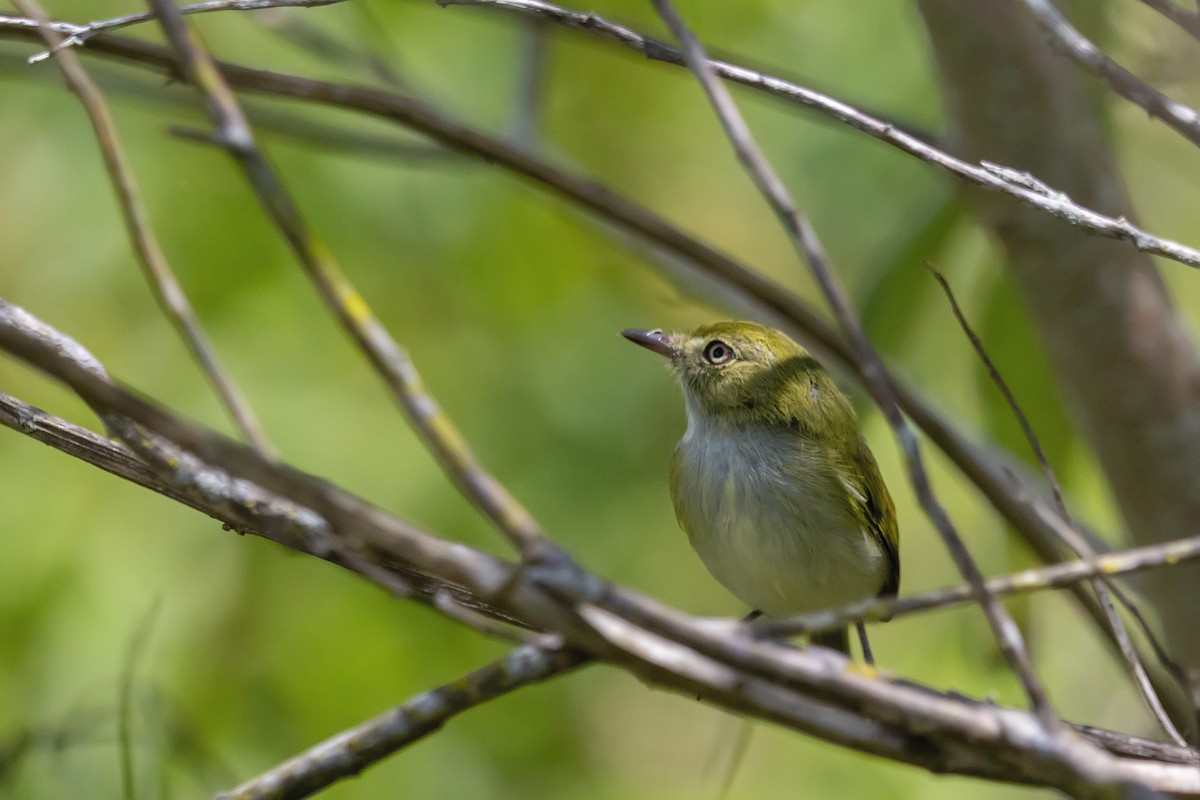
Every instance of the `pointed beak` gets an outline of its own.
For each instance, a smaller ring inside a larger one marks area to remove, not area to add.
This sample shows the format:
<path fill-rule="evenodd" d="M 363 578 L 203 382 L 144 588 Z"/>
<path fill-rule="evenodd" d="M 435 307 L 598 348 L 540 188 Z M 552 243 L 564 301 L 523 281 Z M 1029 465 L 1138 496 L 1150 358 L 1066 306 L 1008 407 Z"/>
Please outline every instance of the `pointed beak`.
<path fill-rule="evenodd" d="M 674 344 L 671 336 L 659 329 L 650 330 L 628 329 L 621 332 L 621 335 L 630 341 L 669 359 L 673 359 L 678 355 L 678 351 Z"/>

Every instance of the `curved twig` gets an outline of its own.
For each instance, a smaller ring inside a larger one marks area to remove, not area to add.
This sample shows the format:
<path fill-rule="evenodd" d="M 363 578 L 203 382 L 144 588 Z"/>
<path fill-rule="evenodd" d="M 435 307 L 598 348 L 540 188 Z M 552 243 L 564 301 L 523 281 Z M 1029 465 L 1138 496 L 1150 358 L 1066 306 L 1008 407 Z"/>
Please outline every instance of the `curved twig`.
<path fill-rule="evenodd" d="M 1146 669 L 1134 647 L 1128 631 L 1113 605 L 1110 590 L 1120 598 L 1143 629 L 1144 634 L 1153 642 L 1156 650 L 1161 651 L 1156 635 L 1131 601 L 1103 573 L 1098 573 L 1089 581 L 1106 617 L 1113 636 L 1139 690 L 1159 725 L 1177 745 L 1188 747 L 1188 743 L 1169 716 L 1150 679 Z M 1016 419 L 1049 485 L 1057 512 L 1066 527 L 1074 529 L 1075 525 L 1065 503 L 1059 483 L 1032 425 L 1001 374 L 988 354 L 982 342 L 967 320 L 947 280 L 931 262 L 926 259 L 925 264 L 942 290 L 951 308 L 953 315 Z M 1094 556 L 1095 552 L 1080 534 L 1064 541 L 1082 557 Z"/>
<path fill-rule="evenodd" d="M 1024 0 L 1025 7 L 1047 34 L 1052 44 L 1081 66 L 1106 82 L 1113 91 L 1143 109 L 1152 117 L 1157 118 L 1196 145 L 1200 146 L 1200 115 L 1196 110 L 1169 98 L 1107 56 L 1071 24 L 1049 0 Z"/>

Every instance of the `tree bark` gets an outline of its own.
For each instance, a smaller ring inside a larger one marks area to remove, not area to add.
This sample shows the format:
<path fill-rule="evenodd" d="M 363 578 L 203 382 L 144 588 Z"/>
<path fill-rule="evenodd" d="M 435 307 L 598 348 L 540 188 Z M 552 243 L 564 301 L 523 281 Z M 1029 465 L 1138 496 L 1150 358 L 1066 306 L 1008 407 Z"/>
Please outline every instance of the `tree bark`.
<path fill-rule="evenodd" d="M 1127 244 L 1096 238 L 1000 194 L 973 190 L 973 209 L 1004 247 L 1008 267 L 1043 340 L 1072 417 L 1097 455 L 1134 542 L 1158 542 L 1196 534 L 1200 526 L 1200 368 L 1188 329 L 1175 310 L 1153 261 Z M 1027 171 L 1083 204 L 1109 214 L 1133 217 L 1131 203 L 1115 166 L 1104 123 L 1085 76 L 1068 59 L 1053 50 L 1038 27 L 1014 0 L 918 0 L 936 60 L 952 139 L 961 156 L 974 160 L 985 159 Z M 1196 675 L 1200 673 L 1200 631 L 1193 608 L 1200 581 L 1200 568 L 1184 567 L 1159 574 L 1142 586 L 1161 617 L 1170 651 Z"/>

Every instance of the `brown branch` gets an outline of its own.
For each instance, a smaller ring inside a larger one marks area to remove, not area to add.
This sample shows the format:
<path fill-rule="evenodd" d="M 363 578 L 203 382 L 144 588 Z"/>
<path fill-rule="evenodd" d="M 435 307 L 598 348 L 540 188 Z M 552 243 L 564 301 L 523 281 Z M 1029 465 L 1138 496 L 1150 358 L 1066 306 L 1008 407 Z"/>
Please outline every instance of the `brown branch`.
<path fill-rule="evenodd" d="M 165 34 L 179 56 L 181 68 L 188 82 L 200 91 L 221 145 L 234 157 L 263 206 L 292 249 L 324 302 L 385 382 L 398 404 L 456 487 L 520 549 L 526 551 L 543 540 L 536 521 L 482 465 L 460 433 L 426 389 L 407 353 L 396 343 L 348 279 L 325 245 L 311 228 L 255 142 L 249 123 L 211 56 L 188 30 L 181 14 L 169 0 L 151 0 Z"/>
<path fill-rule="evenodd" d="M 1200 115 L 1193 109 L 1166 96 L 1107 56 L 1072 25 L 1049 0 L 1024 0 L 1025 7 L 1050 38 L 1052 44 L 1081 66 L 1106 82 L 1113 91 L 1143 109 L 1152 117 L 1157 118 L 1196 145 L 1200 146 Z"/>
<path fill-rule="evenodd" d="M 441 728 L 446 722 L 465 711 L 520 688 L 568 673 L 591 660 L 571 650 L 548 651 L 526 644 L 494 662 L 447 684 L 415 696 L 387 712 L 327 739 L 257 777 L 217 796 L 217 800 L 296 800 L 310 796 L 340 780 L 357 775 L 365 769 Z"/>
<path fill-rule="evenodd" d="M 1200 267 L 1200 250 L 1157 237 L 1139 229 L 1123 217 L 1111 217 L 1073 202 L 1070 197 L 1019 170 L 963 161 L 900 129 L 894 124 L 865 113 L 849 104 L 802 86 L 738 65 L 722 61 L 705 60 L 720 77 L 805 106 L 952 174 L 968 183 L 1006 194 L 1051 215 L 1062 219 L 1090 234 L 1127 241 L 1140 250 L 1167 257 L 1192 267 Z M 684 65 L 682 53 L 629 28 L 608 22 L 593 13 L 571 11 L 541 0 L 437 0 L 441 5 L 474 5 L 496 7 L 548 20 L 570 28 L 583 31 L 639 52 L 647 57 L 670 64 Z"/>
<path fill-rule="evenodd" d="M 88 39 L 102 33 L 109 33 L 154 20 L 154 14 L 147 12 L 141 12 L 76 26 L 62 41 L 50 44 L 50 49 L 30 57 L 29 62 L 34 63 L 45 59 L 61 50 L 82 44 Z M 244 11 L 269 9 L 324 6 L 344 2 L 344 0 L 208 0 L 201 2 L 178 6 L 180 13 L 185 15 L 224 11 Z"/>
<path fill-rule="evenodd" d="M 1200 364 L 1186 320 L 1177 312 L 1154 261 L 1131 249 L 1084 236 L 1059 221 L 990 193 L 972 192 L 965 197 L 1005 250 L 1008 269 L 1050 358 L 1054 380 L 1107 477 L 1127 531 L 1137 545 L 1192 536 L 1200 506 L 1190 478 L 1200 453 L 1195 397 Z M 1055 178 L 1055 183 L 1083 202 L 1125 217 L 1135 213 L 1113 155 L 1108 127 L 1081 70 L 1069 69 L 1023 4 L 1015 0 L 917 0 L 929 36 L 950 127 L 966 158 L 989 157 Z M 1162 574 L 1142 588 L 1153 602 L 1172 655 L 1187 669 L 1200 663 L 1200 638 L 1187 605 L 1177 602 L 1193 590 L 1200 568 L 1194 565 Z M 1194 701 L 1159 669 L 1155 687 L 1170 709 L 1174 725 L 1192 741 L 1200 741 Z M 1090 4 L 1095 14 L 1103 13 L 1100 4 Z M 1148 669 L 1156 665 L 1143 651 Z"/>
<path fill-rule="evenodd" d="M 1037 209 L 1066 221 L 1088 234 L 1125 241 L 1142 251 L 1162 256 L 1200 269 L 1200 251 L 1144 231 L 1123 217 L 1112 217 L 1073 202 L 1070 197 L 1021 171 L 996 165 L 970 163 L 957 158 L 902 130 L 896 125 L 863 112 L 841 101 L 799 85 L 747 68 L 724 62 L 708 62 L 726 78 L 808 107 L 950 173 L 969 183 L 1006 194 Z M 598 34 L 601 38 L 621 44 L 665 63 L 683 64 L 679 53 L 627 28 L 607 23 L 595 14 L 569 11 L 539 0 L 470 0 L 469 5 L 494 5 L 541 17 L 574 28 Z M 0 33 L 19 34 L 30 27 L 31 20 L 0 15 Z M 84 46 L 98 51 L 129 52 L 130 44 L 126 42 L 112 50 L 108 35 L 99 35 L 84 42 Z M 87 26 L 55 21 L 55 29 L 68 34 L 83 30 Z M 310 99 L 335 105 L 343 105 L 339 96 L 323 101 L 301 94 L 300 99 Z M 236 85 L 225 64 L 221 71 Z"/>
<path fill-rule="evenodd" d="M 1109 589 L 1119 597 L 1142 627 L 1143 632 L 1161 653 L 1155 633 L 1132 602 L 1102 574 L 1098 574 L 1089 581 L 1098 599 L 1121 655 L 1128 667 L 1140 692 L 1158 723 L 1171 739 L 1180 746 L 1188 746 L 1187 742 L 1171 720 L 1133 644 L 1128 631 L 1113 605 Z M 1037 436 L 1023 410 L 1006 382 L 989 356 L 982 342 L 967 320 L 948 282 L 932 262 L 925 260 L 925 265 L 933 275 L 947 299 L 954 316 L 1018 423 L 1049 485 L 1059 514 L 1065 526 L 1074 529 L 1074 524 L 1065 503 L 1060 485 Z M 1086 557 L 1096 554 L 1081 535 L 1066 540 L 1078 555 Z"/>
<path fill-rule="evenodd" d="M 999 597 L 1064 587 L 1073 583 L 1103 576 L 1108 577 L 1130 574 L 1149 569 L 1167 568 L 1200 559 L 1200 535 L 1192 538 L 1119 551 L 1027 570 L 987 580 L 985 585 L 989 592 Z M 778 620 L 757 620 L 749 625 L 759 636 L 767 638 L 798 635 L 842 628 L 857 621 L 877 621 L 945 608 L 973 601 L 971 586 L 960 585 L 897 598 L 869 598 L 841 607 Z"/>
<path fill-rule="evenodd" d="M 1172 0 L 1140 0 L 1147 6 L 1153 9 L 1176 24 L 1194 38 L 1200 40 L 1200 11 L 1189 11 L 1181 7 Z"/>
<path fill-rule="evenodd" d="M 135 178 L 128 164 L 111 115 L 101 93 L 89 76 L 75 53 L 62 48 L 63 41 L 36 0 L 13 0 L 22 12 L 39 21 L 39 32 L 54 53 L 69 88 L 78 98 L 86 111 L 117 197 L 123 220 L 147 281 L 161 309 L 180 335 L 235 423 L 253 446 L 266 456 L 273 457 L 273 449 L 247 401 L 232 377 L 219 362 L 211 343 L 168 262 L 150 225 L 148 214 L 141 201 Z"/>

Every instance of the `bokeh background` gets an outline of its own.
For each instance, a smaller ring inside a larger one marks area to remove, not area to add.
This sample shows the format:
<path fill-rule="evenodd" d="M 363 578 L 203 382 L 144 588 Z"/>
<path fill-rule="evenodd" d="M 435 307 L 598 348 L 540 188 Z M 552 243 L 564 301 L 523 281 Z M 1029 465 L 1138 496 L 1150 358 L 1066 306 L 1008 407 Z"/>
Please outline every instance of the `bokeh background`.
<path fill-rule="evenodd" d="M 237 537 L 201 515 L 86 466 L 14 432 L 0 429 L 0 797 L 122 797 L 116 729 L 122 687 L 130 688 L 137 798 L 204 797 L 502 653 L 505 648 L 330 566 L 251 537 Z M 383 154 L 337 137 L 305 138 L 297 118 L 337 131 L 420 146 L 403 130 L 351 115 L 256 99 L 262 141 L 310 220 L 481 455 L 555 538 L 595 572 L 698 614 L 739 615 L 745 611 L 706 574 L 674 522 L 666 487 L 666 463 L 684 424 L 679 394 L 660 364 L 616 335 L 627 326 L 689 327 L 728 314 L 661 276 L 653 257 L 540 190 L 483 163 L 426 151 Z M 225 154 L 169 135 L 168 126 L 207 128 L 188 92 L 138 70 L 88 60 L 107 90 L 162 245 L 221 353 L 287 460 L 451 538 L 504 554 L 504 544 L 442 477 L 360 356 L 334 325 Z M 1025 446 L 920 261 L 939 263 L 1044 440 L 1076 514 L 1116 541 L 1120 530 L 1101 477 L 1067 423 L 1034 336 L 987 239 L 965 215 L 949 178 L 864 136 L 768 98 L 737 92 L 755 132 L 818 228 L 874 339 L 895 369 L 976 438 L 1026 458 Z M 230 431 L 223 412 L 153 301 L 131 252 L 85 116 L 51 64 L 25 65 L 35 46 L 0 39 L 0 293 L 88 345 L 114 375 L 194 418 Z M 691 699 L 651 689 L 615 670 L 595 667 L 472 710 L 439 733 L 323 796 L 340 799 L 371 797 L 716 798 L 739 722 Z M 815 301 L 816 291 L 773 218 L 738 166 L 688 74 L 569 31 L 549 29 L 535 145 L 542 154 L 627 194 Z M 368 0 L 319 9 L 193 17 L 217 55 L 239 63 L 367 84 L 379 80 L 350 57 L 316 53 L 302 44 L 304 27 L 380 56 L 415 93 L 487 131 L 511 134 L 530 34 L 523 22 L 490 10 L 417 1 Z M 942 114 L 920 23 L 912 6 L 890 0 L 686 2 L 679 9 L 709 45 L 935 134 Z M 1011 797 L 1036 791 L 932 776 L 760 725 L 728 797 Z M 1150 733 L 1150 720 L 1120 669 L 1069 602 L 1049 594 L 1013 603 L 1058 707 L 1073 720 Z M 1021 698 L 975 609 L 901 619 L 873 631 L 876 655 L 888 669 L 928 684 L 1017 704 Z M 1137 110 L 1114 105 L 1112 132 L 1143 223 L 1157 234 L 1187 241 L 1198 206 L 1198 159 L 1188 144 Z M 1196 100 L 1194 46 L 1135 2 L 1105 3 L 1109 50 L 1182 100 Z M 905 593 L 956 582 L 956 573 L 906 485 L 889 432 L 858 393 L 864 425 L 900 509 Z M 931 451 L 938 490 L 987 573 L 1002 573 L 1031 563 L 973 491 Z M 0 358 L 0 389 L 95 429 L 97 421 L 69 394 L 9 359 Z M 142 10 L 135 2 L 56 0 L 46 6 L 55 18 L 84 21 Z M 583 8 L 663 34 L 647 3 L 607 0 Z M 1194 276 L 1174 264 L 1164 274 L 1189 318 L 1200 305 Z"/>

